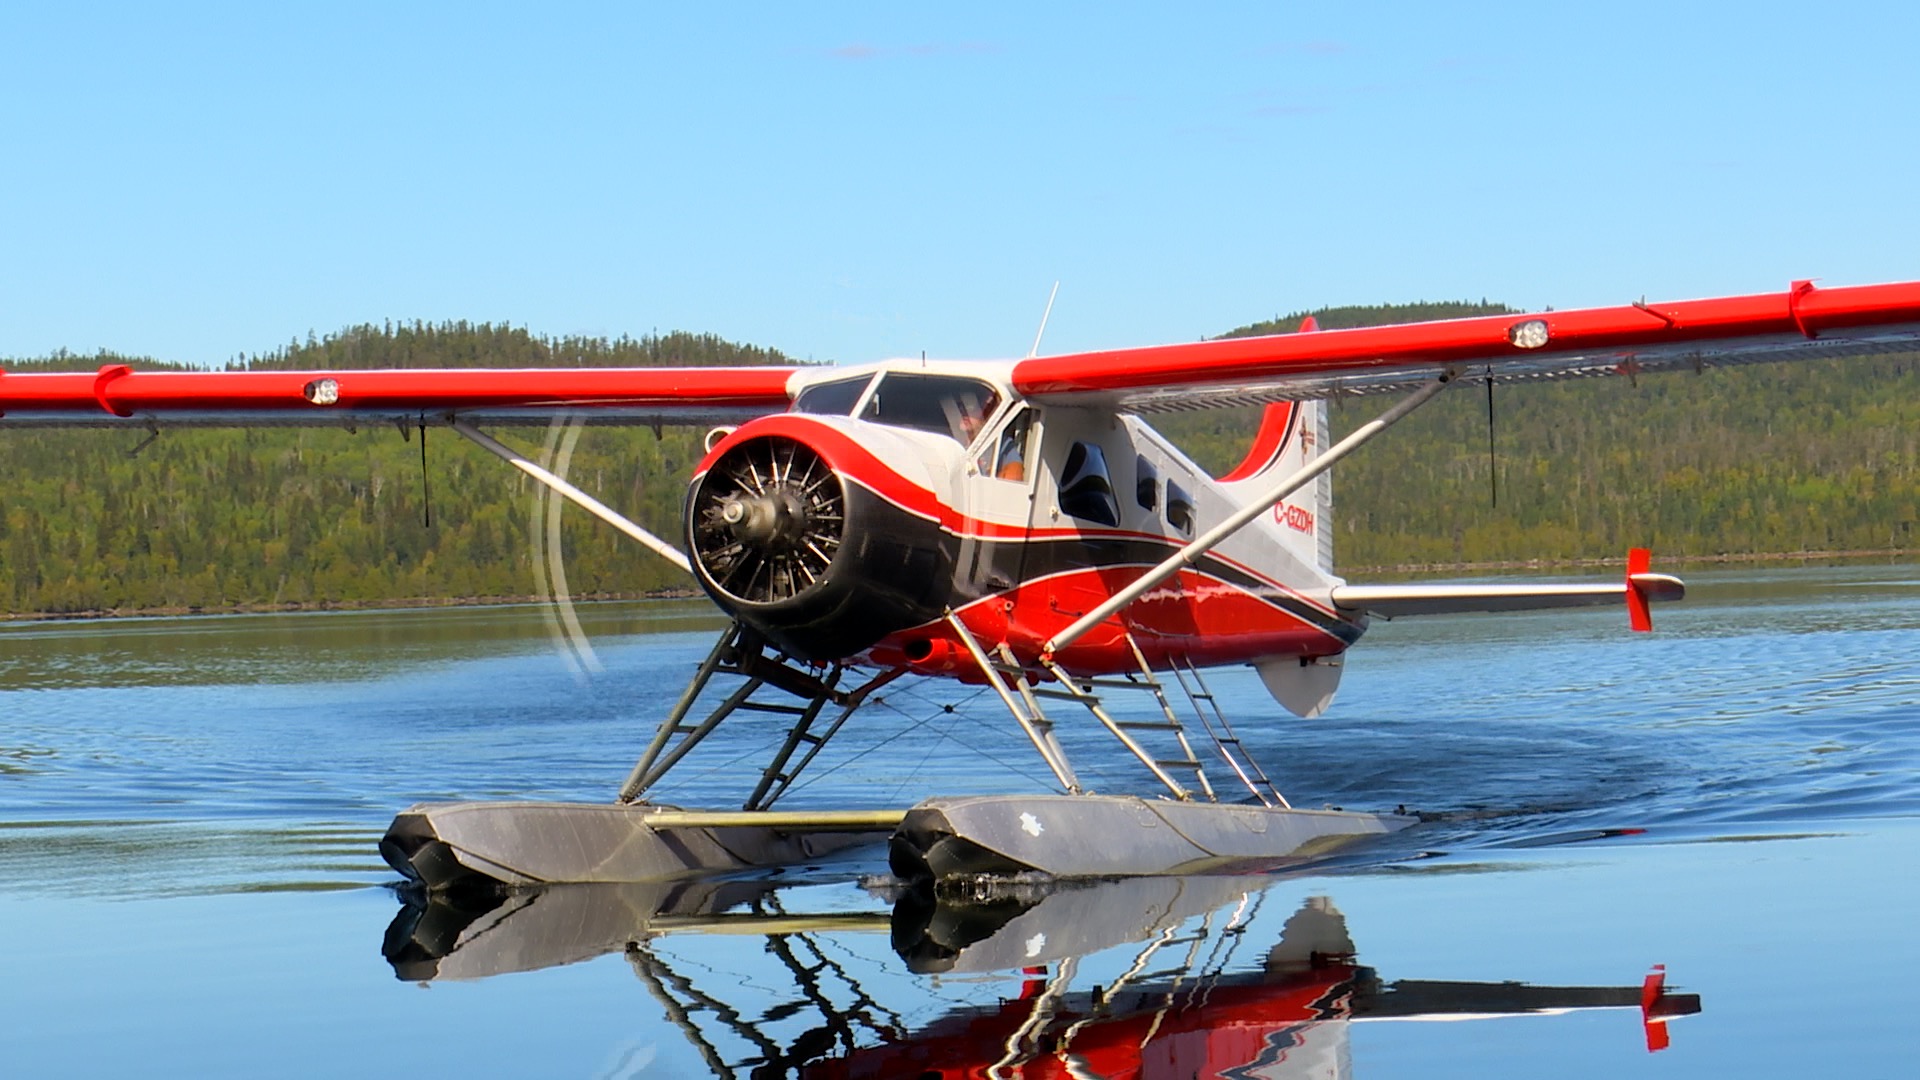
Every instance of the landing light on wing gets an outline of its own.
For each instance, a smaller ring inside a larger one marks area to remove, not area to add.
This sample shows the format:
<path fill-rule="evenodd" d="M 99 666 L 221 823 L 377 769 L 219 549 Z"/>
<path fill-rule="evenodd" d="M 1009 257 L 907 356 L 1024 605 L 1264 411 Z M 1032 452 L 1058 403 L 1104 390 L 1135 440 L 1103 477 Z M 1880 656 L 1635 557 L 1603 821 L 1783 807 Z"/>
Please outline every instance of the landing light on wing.
<path fill-rule="evenodd" d="M 303 396 L 312 404 L 324 406 L 336 404 L 339 399 L 339 383 L 331 378 L 320 378 L 307 383 L 303 389 Z"/>
<path fill-rule="evenodd" d="M 1540 319 L 1531 319 L 1513 325 L 1509 330 L 1508 335 L 1510 342 L 1516 347 L 1524 349 L 1537 349 L 1545 346 L 1549 339 L 1549 328 L 1546 322 Z"/>

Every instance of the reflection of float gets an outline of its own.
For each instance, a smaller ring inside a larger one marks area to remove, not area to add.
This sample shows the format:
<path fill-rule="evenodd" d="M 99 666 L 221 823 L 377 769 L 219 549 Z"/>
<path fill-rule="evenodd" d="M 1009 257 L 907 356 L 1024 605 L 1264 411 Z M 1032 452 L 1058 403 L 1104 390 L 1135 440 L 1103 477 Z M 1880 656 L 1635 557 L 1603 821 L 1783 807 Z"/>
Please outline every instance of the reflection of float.
<path fill-rule="evenodd" d="M 1390 1019 L 1465 1019 L 1611 1008 L 1639 1010 L 1650 1051 L 1666 1046 L 1665 1020 L 1700 1011 L 1698 995 L 1667 993 L 1659 968 L 1637 987 L 1543 987 L 1511 982 L 1384 981 L 1358 962 L 1342 914 L 1324 897 L 1309 898 L 1286 919 L 1277 943 L 1260 956 L 1237 956 L 1252 940 L 1268 884 L 1228 877 L 1132 879 L 1069 887 L 1001 883 L 961 902 L 908 892 L 891 912 L 789 913 L 771 884 L 754 882 L 562 887 L 508 895 L 491 910 L 464 911 L 440 903 L 404 910 L 389 931 L 386 952 L 398 976 L 412 980 L 477 978 L 621 953 L 716 1076 L 890 1077 L 1339 1077 L 1349 1075 L 1349 1023 Z M 751 980 L 685 976 L 655 940 L 684 934 L 764 935 L 772 971 L 757 966 Z M 954 1002 L 925 1021 L 909 1021 L 899 1010 L 901 996 L 862 987 L 919 976 L 911 995 L 922 1000 L 998 971 L 1017 974 L 1018 993 L 989 1001 Z M 911 976 L 824 946 L 833 934 L 883 930 Z M 748 981 L 763 989 L 776 972 L 793 986 L 758 1011 L 728 1003 Z M 1109 973 L 1092 970 L 1096 953 L 1137 942 Z"/>

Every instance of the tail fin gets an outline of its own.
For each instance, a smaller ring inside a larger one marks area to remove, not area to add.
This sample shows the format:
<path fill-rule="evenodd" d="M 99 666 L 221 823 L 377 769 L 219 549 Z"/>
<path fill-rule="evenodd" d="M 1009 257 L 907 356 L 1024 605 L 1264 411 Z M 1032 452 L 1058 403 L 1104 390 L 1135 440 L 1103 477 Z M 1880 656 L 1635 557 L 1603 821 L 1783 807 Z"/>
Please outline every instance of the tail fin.
<path fill-rule="evenodd" d="M 1219 479 L 1232 490 L 1251 499 L 1311 462 L 1329 442 L 1329 421 L 1326 401 L 1280 402 L 1266 407 L 1252 446 L 1240 464 Z M 1284 500 L 1274 511 L 1294 554 L 1326 575 L 1333 575 L 1332 479 L 1330 470 Z"/>
<path fill-rule="evenodd" d="M 1266 408 L 1253 444 L 1243 461 L 1220 480 L 1225 485 L 1237 485 L 1251 499 L 1309 463 L 1331 442 L 1327 403 L 1323 400 L 1269 404 Z M 1333 577 L 1332 478 L 1330 470 L 1318 475 L 1315 480 L 1286 498 L 1274 511 L 1292 552 L 1323 575 Z M 1297 333 L 1316 333 L 1320 328 L 1316 316 L 1309 314 L 1300 323 Z"/>

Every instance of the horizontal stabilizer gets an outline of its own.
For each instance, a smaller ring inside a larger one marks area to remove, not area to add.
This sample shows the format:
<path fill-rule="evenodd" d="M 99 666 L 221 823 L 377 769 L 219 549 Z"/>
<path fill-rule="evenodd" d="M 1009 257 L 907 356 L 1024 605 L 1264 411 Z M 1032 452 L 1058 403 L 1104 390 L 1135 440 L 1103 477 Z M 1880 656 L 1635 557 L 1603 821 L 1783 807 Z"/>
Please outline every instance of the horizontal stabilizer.
<path fill-rule="evenodd" d="M 1651 573 L 1637 567 L 1622 582 L 1583 584 L 1510 584 L 1356 585 L 1335 586 L 1330 597 L 1336 606 L 1387 618 L 1411 615 L 1515 611 L 1601 605 L 1626 602 L 1636 608 L 1635 629 L 1642 629 L 1638 607 L 1645 602 L 1677 601 L 1685 597 L 1685 583 L 1670 575 Z"/>

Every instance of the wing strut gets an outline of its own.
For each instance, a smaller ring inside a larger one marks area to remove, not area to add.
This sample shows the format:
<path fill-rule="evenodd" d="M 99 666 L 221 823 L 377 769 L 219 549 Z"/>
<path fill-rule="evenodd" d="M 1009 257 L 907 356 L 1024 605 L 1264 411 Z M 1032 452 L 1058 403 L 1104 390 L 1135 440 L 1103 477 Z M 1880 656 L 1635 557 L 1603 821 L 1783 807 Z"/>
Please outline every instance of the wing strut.
<path fill-rule="evenodd" d="M 1042 657 L 1047 660 L 1111 616 L 1194 561 L 1222 541 L 1333 466 L 1352 451 L 1426 403 L 1455 380 L 1457 372 L 1450 367 L 1382 415 L 1363 425 L 1258 499 L 1254 500 L 1191 542 L 1049 640 L 1043 647 Z"/>
<path fill-rule="evenodd" d="M 450 419 L 449 423 L 454 431 L 511 464 L 531 477 L 670 561 L 684 572 L 691 574 L 691 565 L 686 555 L 658 537 L 517 452 L 458 419 Z"/>

